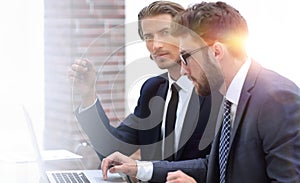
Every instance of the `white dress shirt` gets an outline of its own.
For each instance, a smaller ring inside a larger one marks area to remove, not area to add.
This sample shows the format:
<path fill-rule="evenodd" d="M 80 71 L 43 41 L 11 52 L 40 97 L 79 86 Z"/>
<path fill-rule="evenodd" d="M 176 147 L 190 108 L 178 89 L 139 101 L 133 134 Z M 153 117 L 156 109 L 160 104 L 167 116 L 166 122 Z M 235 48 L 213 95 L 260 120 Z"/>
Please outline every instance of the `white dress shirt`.
<path fill-rule="evenodd" d="M 180 88 L 179 93 L 178 91 L 179 97 L 179 98 L 177 110 L 176 114 L 175 133 L 175 140 L 174 147 L 175 151 L 177 151 L 183 124 L 184 123 L 185 115 L 181 114 L 186 114 L 188 105 L 193 91 L 194 87 L 192 83 L 187 77 L 188 76 L 181 76 L 176 82 L 176 83 Z M 138 170 L 136 178 L 143 181 L 147 181 L 151 179 L 153 171 L 153 166 L 152 162 L 144 161 L 137 161 Z M 171 86 L 175 81 L 171 79 L 171 78 L 168 74 L 169 82 L 169 87 L 166 98 L 163 117 L 162 126 L 161 133 L 162 131 L 162 137 L 164 137 L 165 131 L 165 120 L 169 101 L 170 101 L 172 91 L 171 90 Z M 163 138 L 162 149 L 162 156 L 164 153 L 164 140 Z"/>
<path fill-rule="evenodd" d="M 228 88 L 228 89 L 226 93 L 225 98 L 231 102 L 232 103 L 231 108 L 231 126 L 233 126 L 236 112 L 242 89 L 243 86 L 249 69 L 251 64 L 251 60 L 252 59 L 248 58 L 239 70 L 237 74 L 236 74 Z"/>
<path fill-rule="evenodd" d="M 176 83 L 180 88 L 179 92 L 178 90 L 179 98 L 178 105 L 176 114 L 175 131 L 175 141 L 174 146 L 175 152 L 177 152 L 182 128 L 184 121 L 185 115 L 180 115 L 182 114 L 186 114 L 187 109 L 190 98 L 194 87 L 192 83 L 187 77 L 188 76 L 181 76 L 176 82 Z M 166 136 L 165 135 L 165 127 L 168 104 L 170 100 L 172 92 L 171 90 L 171 86 L 175 81 L 171 79 L 171 78 L 168 73 L 169 81 L 169 88 L 167 94 L 165 103 L 164 110 L 162 125 L 161 131 L 162 137 Z M 162 149 L 162 155 L 164 155 L 164 142 L 165 142 L 164 138 L 163 137 Z"/>

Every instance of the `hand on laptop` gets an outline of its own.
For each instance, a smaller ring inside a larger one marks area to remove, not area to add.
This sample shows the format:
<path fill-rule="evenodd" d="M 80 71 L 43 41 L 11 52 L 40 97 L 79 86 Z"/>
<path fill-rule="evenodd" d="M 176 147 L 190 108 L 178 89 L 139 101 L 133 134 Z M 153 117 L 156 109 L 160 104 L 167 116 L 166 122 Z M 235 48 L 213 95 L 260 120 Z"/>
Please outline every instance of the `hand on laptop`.
<path fill-rule="evenodd" d="M 104 180 L 108 179 L 107 178 L 107 171 L 109 171 L 111 173 L 123 173 L 131 177 L 135 177 L 137 173 L 137 164 L 135 160 L 128 157 L 118 152 L 115 152 L 102 160 L 101 167 L 102 172 Z"/>

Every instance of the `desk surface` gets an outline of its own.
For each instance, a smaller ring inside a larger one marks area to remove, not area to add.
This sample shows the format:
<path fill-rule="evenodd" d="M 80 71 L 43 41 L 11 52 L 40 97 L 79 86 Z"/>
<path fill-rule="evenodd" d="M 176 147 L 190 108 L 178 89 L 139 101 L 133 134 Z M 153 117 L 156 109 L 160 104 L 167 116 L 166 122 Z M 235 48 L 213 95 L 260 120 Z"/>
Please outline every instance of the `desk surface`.
<path fill-rule="evenodd" d="M 29 183 L 35 183 L 39 182 L 39 169 L 37 164 L 35 163 L 16 163 L 0 162 L 0 172 L 1 182 L 16 183 L 22 183 L 20 182 Z"/>
<path fill-rule="evenodd" d="M 42 183 L 46 181 L 41 181 L 40 177 L 41 179 L 42 172 L 37 162 L 25 162 L 21 163 L 5 162 L 0 162 L 0 172 L 1 182 L 12 183 Z M 71 170 L 75 169 L 76 171 L 76 168 L 71 168 L 76 166 L 78 171 L 81 164 L 77 161 L 65 160 L 58 160 L 56 161 L 50 161 L 46 162 L 44 167 L 46 171 L 53 170 Z M 60 169 L 55 168 L 59 165 Z"/>

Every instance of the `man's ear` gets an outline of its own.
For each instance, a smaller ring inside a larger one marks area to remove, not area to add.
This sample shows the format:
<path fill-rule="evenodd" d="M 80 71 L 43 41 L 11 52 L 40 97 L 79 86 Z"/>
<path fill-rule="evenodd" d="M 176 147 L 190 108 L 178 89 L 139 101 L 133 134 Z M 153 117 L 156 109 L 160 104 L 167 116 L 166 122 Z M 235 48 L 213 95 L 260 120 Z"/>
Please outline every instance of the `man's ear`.
<path fill-rule="evenodd" d="M 222 60 L 222 59 L 224 56 L 225 51 L 224 48 L 225 50 L 224 44 L 223 44 L 219 42 L 215 42 L 211 47 L 214 55 L 217 60 Z"/>

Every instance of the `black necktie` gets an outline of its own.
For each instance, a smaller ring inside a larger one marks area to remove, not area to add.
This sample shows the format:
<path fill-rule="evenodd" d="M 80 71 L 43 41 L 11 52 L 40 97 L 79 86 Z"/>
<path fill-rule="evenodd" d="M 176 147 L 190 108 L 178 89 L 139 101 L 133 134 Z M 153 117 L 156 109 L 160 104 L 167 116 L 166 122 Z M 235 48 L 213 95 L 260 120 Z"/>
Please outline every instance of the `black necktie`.
<path fill-rule="evenodd" d="M 164 155 L 164 159 L 166 160 L 173 161 L 175 157 L 174 156 L 175 151 L 174 147 L 175 141 L 175 133 L 174 131 L 176 119 L 176 114 L 178 103 L 178 92 L 179 86 L 174 83 L 171 85 L 172 95 L 169 102 L 167 110 L 165 125 L 165 140 Z"/>

